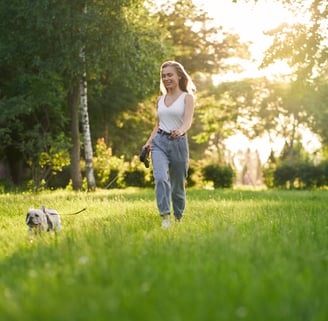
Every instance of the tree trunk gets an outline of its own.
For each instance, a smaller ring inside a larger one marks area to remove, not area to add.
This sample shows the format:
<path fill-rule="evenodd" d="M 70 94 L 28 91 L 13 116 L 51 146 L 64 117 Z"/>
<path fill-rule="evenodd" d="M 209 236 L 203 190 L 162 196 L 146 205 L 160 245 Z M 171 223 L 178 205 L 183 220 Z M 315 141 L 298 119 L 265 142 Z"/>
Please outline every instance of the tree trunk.
<path fill-rule="evenodd" d="M 94 175 L 93 166 L 93 152 L 88 114 L 87 88 L 86 72 L 84 70 L 83 76 L 80 82 L 80 92 L 81 114 L 81 118 L 83 131 L 84 143 L 85 158 L 86 164 L 86 175 L 88 187 L 88 191 L 94 191 L 96 188 L 96 183 Z M 83 64 L 85 65 L 85 56 L 83 51 L 81 51 L 81 59 Z"/>
<path fill-rule="evenodd" d="M 87 87 L 86 69 L 86 65 L 85 46 L 83 46 L 80 51 L 80 57 L 83 68 L 83 75 L 80 81 L 80 94 L 81 114 L 81 118 L 84 141 L 85 160 L 86 164 L 86 174 L 88 189 L 88 191 L 94 191 L 96 188 L 96 183 L 94 175 L 93 166 L 93 153 L 90 128 L 88 113 Z M 83 12 L 85 16 L 87 13 L 87 6 L 85 2 Z"/>
<path fill-rule="evenodd" d="M 69 95 L 69 104 L 71 115 L 71 131 L 72 147 L 70 152 L 71 162 L 71 167 L 70 165 L 71 173 L 72 184 L 74 190 L 81 190 L 82 186 L 82 178 L 80 166 L 80 147 L 79 124 L 79 104 L 78 100 L 79 96 L 79 85 L 75 85 Z"/>

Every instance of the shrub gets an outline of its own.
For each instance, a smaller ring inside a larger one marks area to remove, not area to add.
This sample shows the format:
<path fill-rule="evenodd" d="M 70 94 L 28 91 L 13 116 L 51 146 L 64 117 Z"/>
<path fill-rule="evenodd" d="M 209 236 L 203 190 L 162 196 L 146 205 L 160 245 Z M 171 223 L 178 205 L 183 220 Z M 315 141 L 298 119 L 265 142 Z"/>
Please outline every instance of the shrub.
<path fill-rule="evenodd" d="M 319 167 L 307 162 L 303 162 L 298 164 L 297 169 L 297 174 L 299 181 L 299 187 L 302 188 L 309 189 L 317 187 L 320 175 L 320 172 Z"/>
<path fill-rule="evenodd" d="M 203 176 L 205 180 L 212 181 L 214 185 L 214 188 L 231 188 L 233 185 L 233 180 L 235 175 L 233 170 L 230 166 L 208 165 L 203 168 Z"/>
<path fill-rule="evenodd" d="M 321 162 L 318 166 L 318 179 L 317 186 L 319 187 L 328 186 L 328 160 Z"/>
<path fill-rule="evenodd" d="M 0 179 L 0 194 L 10 192 L 17 190 L 17 187 L 8 179 Z"/>
<path fill-rule="evenodd" d="M 110 187 L 121 187 L 122 181 L 122 176 L 125 168 L 124 161 L 124 157 L 117 157 L 112 155 L 112 150 L 106 146 L 104 139 L 101 138 L 97 140 L 95 155 L 93 162 L 94 170 L 96 178 L 97 186 L 103 188 L 107 188 L 110 184 Z"/>
<path fill-rule="evenodd" d="M 277 166 L 276 171 L 275 169 L 274 174 L 273 181 L 274 187 L 287 188 L 293 188 L 297 175 L 295 164 L 285 162 Z"/>
<path fill-rule="evenodd" d="M 264 183 L 268 188 L 273 188 L 274 186 L 274 174 L 276 167 L 276 165 L 274 164 L 269 164 L 269 166 L 262 168 Z"/>
<path fill-rule="evenodd" d="M 69 167 L 64 167 L 63 170 L 57 173 L 52 174 L 49 178 L 47 185 L 50 189 L 53 189 L 64 188 L 69 184 L 70 178 L 70 171 Z"/>
<path fill-rule="evenodd" d="M 312 163 L 308 161 L 303 161 L 299 162 L 284 162 L 277 166 L 276 170 L 274 172 L 274 187 L 292 189 L 292 188 L 305 189 L 311 189 L 328 185 L 328 161 L 323 162 L 317 166 Z"/>
<path fill-rule="evenodd" d="M 145 172 L 141 170 L 133 170 L 129 171 L 126 171 L 124 174 L 124 181 L 127 186 L 144 187 L 146 186 L 145 176 Z"/>
<path fill-rule="evenodd" d="M 193 175 L 195 173 L 195 169 L 191 167 L 189 167 L 188 170 L 187 183 L 187 187 L 192 187 L 196 185 L 196 181 L 194 180 Z"/>

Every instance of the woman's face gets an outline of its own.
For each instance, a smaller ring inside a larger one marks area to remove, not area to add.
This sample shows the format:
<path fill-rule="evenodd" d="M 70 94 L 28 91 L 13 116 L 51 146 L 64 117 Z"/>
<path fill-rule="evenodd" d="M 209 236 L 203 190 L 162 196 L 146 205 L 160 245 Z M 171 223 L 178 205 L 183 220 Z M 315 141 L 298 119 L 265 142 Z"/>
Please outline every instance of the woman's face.
<path fill-rule="evenodd" d="M 172 66 L 167 66 L 162 69 L 161 78 L 162 76 L 162 81 L 164 85 L 167 90 L 177 88 L 175 87 L 179 87 L 179 79 L 180 81 L 181 77 L 179 77 L 174 67 Z"/>

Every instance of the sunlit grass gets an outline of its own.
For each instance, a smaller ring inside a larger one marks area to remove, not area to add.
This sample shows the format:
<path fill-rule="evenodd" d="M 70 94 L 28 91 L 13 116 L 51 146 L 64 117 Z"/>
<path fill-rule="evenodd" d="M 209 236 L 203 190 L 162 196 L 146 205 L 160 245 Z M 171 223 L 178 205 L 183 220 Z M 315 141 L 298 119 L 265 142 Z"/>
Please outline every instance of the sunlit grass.
<path fill-rule="evenodd" d="M 155 203 L 153 190 L 121 190 L 99 191 L 95 193 L 52 192 L 37 195 L 27 194 L 0 195 L 1 218 L 0 223 L 0 320 L 15 320 L 143 320 L 248 320 L 252 321 L 277 320 L 326 320 L 328 295 L 327 290 L 328 241 L 327 192 L 241 191 L 215 191 L 188 190 L 188 204 L 183 224 L 173 223 L 168 230 L 161 229 Z M 55 208 L 62 213 L 71 213 L 87 206 L 87 211 L 75 216 L 62 216 L 63 230 L 58 237 L 47 235 L 36 238 L 28 237 L 25 222 L 26 211 L 30 206 L 38 207 L 42 204 Z"/>

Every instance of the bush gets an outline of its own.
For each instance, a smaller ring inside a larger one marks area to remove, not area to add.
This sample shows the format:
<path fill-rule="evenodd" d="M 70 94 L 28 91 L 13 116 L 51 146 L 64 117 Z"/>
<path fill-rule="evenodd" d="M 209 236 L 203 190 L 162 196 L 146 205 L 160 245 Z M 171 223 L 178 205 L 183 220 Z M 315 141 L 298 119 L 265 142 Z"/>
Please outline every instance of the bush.
<path fill-rule="evenodd" d="M 214 188 L 231 188 L 233 185 L 233 180 L 235 176 L 233 169 L 229 166 L 209 165 L 208 165 L 203 168 L 203 175 L 204 179 L 208 181 L 212 181 L 214 185 Z"/>
<path fill-rule="evenodd" d="M 274 187 L 287 188 L 294 188 L 294 185 L 297 175 L 295 164 L 285 162 L 277 166 L 276 170 L 274 171 L 273 180 Z"/>
<path fill-rule="evenodd" d="M 144 187 L 148 184 L 146 184 L 145 176 L 145 172 L 140 170 L 132 170 L 130 171 L 126 171 L 124 174 L 124 181 L 127 186 Z"/>
<path fill-rule="evenodd" d="M 98 187 L 105 188 L 111 187 L 112 188 L 122 187 L 122 176 L 125 168 L 124 159 L 123 157 L 117 157 L 112 155 L 112 150 L 106 146 L 103 138 L 97 140 L 95 155 L 93 159 L 93 164 L 96 181 Z"/>
<path fill-rule="evenodd" d="M 318 179 L 317 186 L 319 187 L 328 186 L 328 160 L 321 162 L 318 166 Z"/>
<path fill-rule="evenodd" d="M 276 169 L 276 165 L 274 164 L 269 164 L 269 166 L 262 168 L 264 183 L 268 188 L 273 188 L 274 186 L 274 173 Z"/>
<path fill-rule="evenodd" d="M 9 179 L 0 179 L 0 194 L 10 192 L 12 192 L 18 189 L 17 188 Z"/>
<path fill-rule="evenodd" d="M 70 180 L 71 174 L 70 176 L 70 171 L 69 167 L 64 167 L 63 170 L 55 174 L 52 174 L 49 178 L 49 179 L 47 183 L 48 188 L 53 189 L 63 188 L 64 189 L 68 184 Z"/>
<path fill-rule="evenodd" d="M 277 166 L 276 170 L 274 172 L 274 187 L 291 189 L 295 188 L 302 189 L 311 189 L 326 186 L 328 185 L 328 161 L 323 162 L 317 166 L 307 161 L 300 162 L 284 162 Z"/>
<path fill-rule="evenodd" d="M 187 183 L 187 187 L 192 187 L 196 185 L 196 183 L 194 179 L 193 178 L 193 174 L 195 173 L 195 169 L 190 167 L 188 169 Z"/>
<path fill-rule="evenodd" d="M 299 181 L 299 187 L 302 188 L 307 189 L 311 189 L 317 187 L 320 175 L 320 171 L 319 167 L 307 162 L 305 162 L 298 164 L 297 169 L 297 170 Z"/>

